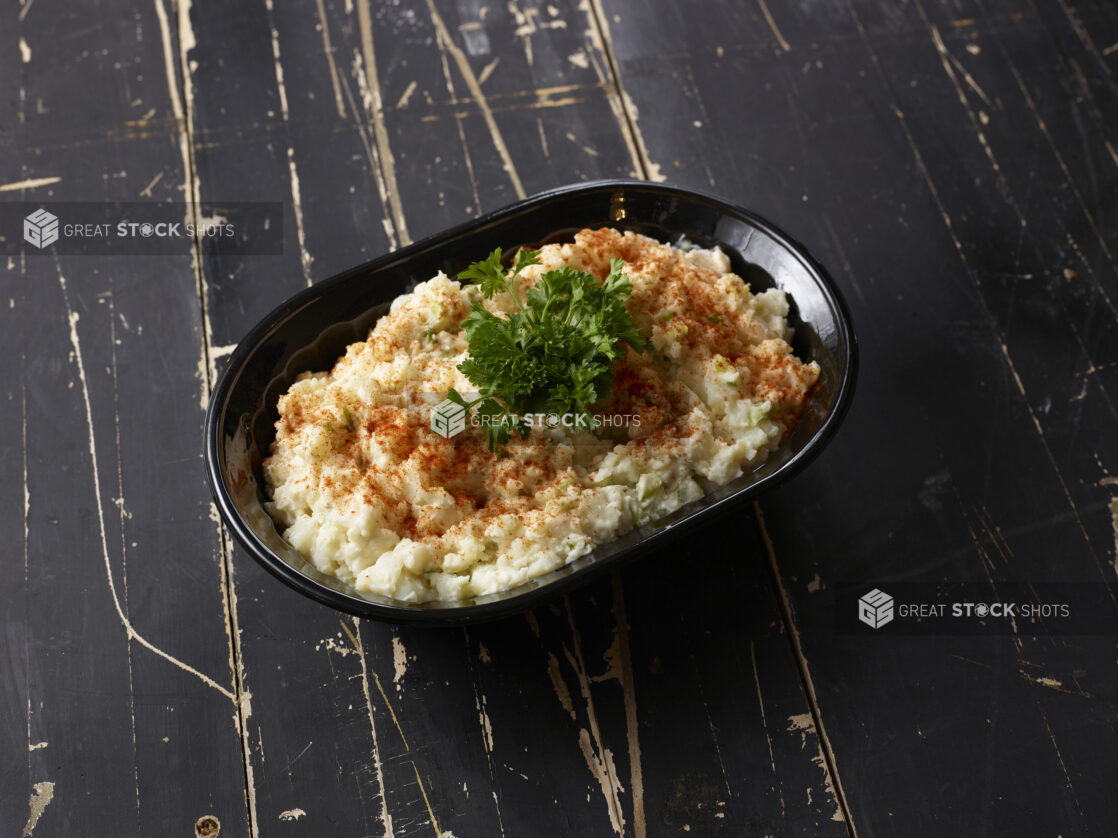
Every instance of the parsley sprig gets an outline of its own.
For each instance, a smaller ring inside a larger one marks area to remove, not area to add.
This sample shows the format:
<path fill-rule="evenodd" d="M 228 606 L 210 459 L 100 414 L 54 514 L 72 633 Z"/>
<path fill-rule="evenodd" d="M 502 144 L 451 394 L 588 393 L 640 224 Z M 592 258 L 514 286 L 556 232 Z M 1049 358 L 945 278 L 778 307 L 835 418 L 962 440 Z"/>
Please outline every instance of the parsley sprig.
<path fill-rule="evenodd" d="M 477 284 L 485 300 L 503 292 L 510 295 L 516 308 L 504 318 L 493 313 L 476 300 L 462 325 L 468 340 L 468 357 L 457 367 L 478 389 L 478 398 L 468 401 L 452 388 L 446 397 L 469 410 L 476 406 L 491 452 L 507 442 L 513 431 L 526 438 L 530 429 L 525 417 L 532 414 L 569 414 L 584 427 L 593 427 L 589 405 L 609 395 L 613 384 L 613 363 L 625 354 L 627 346 L 641 353 L 646 343 L 634 326 L 625 304 L 633 289 L 620 259 L 611 259 L 611 270 L 603 283 L 589 273 L 566 266 L 544 272 L 537 282 L 521 294 L 516 280 L 526 267 L 541 264 L 538 251 L 520 249 L 510 272 L 501 265 L 502 251 L 499 247 L 483 261 L 473 263 L 457 277 Z"/>

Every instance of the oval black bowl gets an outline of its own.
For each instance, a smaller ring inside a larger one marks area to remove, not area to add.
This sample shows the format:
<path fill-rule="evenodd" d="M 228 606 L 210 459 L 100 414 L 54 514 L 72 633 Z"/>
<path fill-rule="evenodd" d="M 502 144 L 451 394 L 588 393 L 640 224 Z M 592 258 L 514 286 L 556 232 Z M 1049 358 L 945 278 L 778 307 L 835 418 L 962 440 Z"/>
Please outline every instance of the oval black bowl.
<path fill-rule="evenodd" d="M 383 620 L 449 624 L 492 619 L 518 611 L 588 581 L 591 577 L 658 549 L 667 535 L 698 525 L 776 485 L 814 457 L 834 433 L 849 404 L 855 380 L 856 345 L 847 310 L 829 275 L 805 249 L 762 217 L 709 195 L 640 181 L 615 180 L 571 186 L 548 191 L 327 279 L 287 300 L 252 329 L 235 350 L 211 398 L 205 426 L 205 458 L 210 486 L 224 521 L 247 551 L 275 576 L 302 593 L 346 613 Z M 330 369 L 349 343 L 362 340 L 392 299 L 442 270 L 451 276 L 500 245 L 506 249 L 567 239 L 579 228 L 602 226 L 633 230 L 673 244 L 683 237 L 700 246 L 720 245 L 730 257 L 735 271 L 758 291 L 774 285 L 786 291 L 792 304 L 793 347 L 798 358 L 819 361 L 822 373 L 805 414 L 779 448 L 760 467 L 663 518 L 635 530 L 573 562 L 514 589 L 466 601 L 411 604 L 383 596 L 362 593 L 318 571 L 283 539 L 263 507 L 261 463 L 273 441 L 277 399 L 302 371 Z"/>

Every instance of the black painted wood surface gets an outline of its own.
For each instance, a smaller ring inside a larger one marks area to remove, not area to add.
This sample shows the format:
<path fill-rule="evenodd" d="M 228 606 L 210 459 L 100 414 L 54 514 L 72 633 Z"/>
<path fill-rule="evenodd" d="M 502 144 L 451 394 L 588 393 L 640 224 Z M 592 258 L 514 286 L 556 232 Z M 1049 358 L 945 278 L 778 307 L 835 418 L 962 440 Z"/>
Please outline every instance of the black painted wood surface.
<path fill-rule="evenodd" d="M 1077 637 L 1035 626 L 1008 633 L 869 635 L 837 628 L 834 603 L 839 592 L 967 581 L 994 598 L 1009 584 L 1081 581 L 1084 600 L 1118 598 L 1118 476 L 1115 393 L 1118 382 L 1118 9 L 1102 0 L 953 0 L 781 2 L 373 0 L 62 6 L 27 0 L 0 24 L 0 201 L 283 201 L 284 255 L 225 257 L 190 249 L 160 257 L 17 255 L 4 260 L 2 510 L 11 576 L 0 592 L 4 631 L 0 819 L 5 835 L 93 835 L 656 836 L 661 835 L 1118 836 L 1118 676 L 1113 619 Z M 830 267 L 852 307 L 863 359 L 855 406 L 831 448 L 801 475 L 737 516 L 547 607 L 469 631 L 402 628 L 340 616 L 280 586 L 233 544 L 217 523 L 200 464 L 200 427 L 208 391 L 236 342 L 259 317 L 291 293 L 334 272 L 552 185 L 620 174 L 716 191 L 779 222 Z"/>

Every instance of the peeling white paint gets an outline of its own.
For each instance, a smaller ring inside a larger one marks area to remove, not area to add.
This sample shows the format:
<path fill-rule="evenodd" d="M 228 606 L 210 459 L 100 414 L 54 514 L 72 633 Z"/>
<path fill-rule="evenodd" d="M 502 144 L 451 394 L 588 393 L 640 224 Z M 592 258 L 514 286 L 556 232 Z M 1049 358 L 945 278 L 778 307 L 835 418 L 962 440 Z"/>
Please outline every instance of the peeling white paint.
<path fill-rule="evenodd" d="M 44 811 L 53 799 L 55 783 L 47 781 L 35 783 L 29 801 L 29 817 L 22 833 L 23 838 L 30 838 Z"/>
<path fill-rule="evenodd" d="M 568 56 L 568 61 L 573 65 L 582 69 L 588 69 L 590 65 L 589 58 L 584 51 L 580 49 Z"/>
<path fill-rule="evenodd" d="M 397 685 L 397 689 L 400 689 L 400 684 L 403 678 L 406 674 L 407 664 L 407 654 L 405 646 L 398 636 L 393 636 L 392 639 L 394 672 L 393 683 Z"/>

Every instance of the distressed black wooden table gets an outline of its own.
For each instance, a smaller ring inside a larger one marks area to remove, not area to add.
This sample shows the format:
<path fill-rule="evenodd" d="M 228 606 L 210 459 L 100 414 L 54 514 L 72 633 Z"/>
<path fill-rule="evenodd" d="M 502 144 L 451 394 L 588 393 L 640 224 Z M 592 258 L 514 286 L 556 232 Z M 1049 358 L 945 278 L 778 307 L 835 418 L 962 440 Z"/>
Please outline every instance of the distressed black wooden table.
<path fill-rule="evenodd" d="M 0 25 L 0 201 L 283 201 L 283 255 L 233 257 L 183 246 L 165 256 L 69 256 L 22 247 L 18 228 L 4 228 L 0 500 L 7 542 L 3 621 L 0 829 L 5 835 L 440 836 L 1118 836 L 1115 622 L 1070 635 L 1050 620 L 954 631 L 843 628 L 842 595 L 905 589 L 934 601 L 941 586 L 964 582 L 992 601 L 1023 584 L 1045 601 L 1056 582 L 1075 582 L 1071 606 L 1113 605 L 1118 564 L 1118 317 L 1118 8 L 1105 0 L 816 0 L 640 0 L 451 0 L 78 3 L 9 3 Z M 423 630 L 355 620 L 301 598 L 259 569 L 221 530 L 203 477 L 200 428 L 209 391 L 234 345 L 259 317 L 302 286 L 554 184 L 630 175 L 713 191 L 775 219 L 828 265 L 852 306 L 863 355 L 857 395 L 844 429 L 819 461 L 759 503 L 654 557 L 524 616 L 464 630 Z"/>

